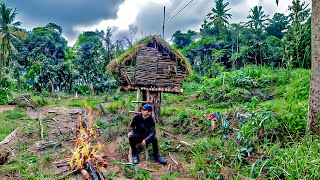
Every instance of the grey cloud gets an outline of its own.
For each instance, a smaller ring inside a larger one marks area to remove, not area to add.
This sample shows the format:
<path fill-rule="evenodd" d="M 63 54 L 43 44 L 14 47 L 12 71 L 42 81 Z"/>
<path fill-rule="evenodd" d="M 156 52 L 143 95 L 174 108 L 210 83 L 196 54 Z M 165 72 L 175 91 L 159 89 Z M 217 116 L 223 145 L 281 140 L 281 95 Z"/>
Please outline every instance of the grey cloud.
<path fill-rule="evenodd" d="M 165 33 L 166 39 L 170 39 L 173 33 L 177 30 L 186 31 L 190 29 L 198 31 L 206 15 L 210 10 L 213 6 L 213 1 L 205 0 L 198 0 L 194 1 L 184 9 L 171 20 L 166 23 L 165 28 Z M 158 34 L 162 32 L 163 10 L 163 6 L 156 4 L 152 4 L 147 7 L 147 10 L 140 12 L 137 18 L 136 23 L 139 29 L 143 29 L 145 35 L 154 34 Z M 166 18 L 170 17 L 176 10 L 186 4 L 186 1 L 177 0 L 173 0 L 171 6 L 166 6 Z"/>
<path fill-rule="evenodd" d="M 173 34 L 176 30 L 181 30 L 183 33 L 190 29 L 196 31 L 200 31 L 200 26 L 203 22 L 207 15 L 215 5 L 213 0 L 198 0 L 194 1 L 170 21 L 166 23 L 165 29 L 165 33 L 166 39 L 170 39 Z M 141 11 L 136 20 L 136 24 L 139 28 L 144 30 L 145 35 L 158 33 L 162 33 L 161 26 L 162 28 L 163 7 L 157 4 L 149 5 L 146 10 Z M 233 15 L 229 22 L 237 22 L 244 21 L 248 14 L 250 9 L 243 9 L 241 13 L 240 12 L 232 11 L 233 6 L 238 6 L 246 1 L 242 0 L 232 0 L 230 1 L 224 1 L 230 3 L 228 7 L 231 8 L 229 12 Z M 184 5 L 188 1 L 173 0 L 171 6 L 166 7 L 166 15 L 167 17 L 171 14 L 178 8 Z"/>
<path fill-rule="evenodd" d="M 32 28 L 36 26 L 43 26 L 50 22 L 54 22 L 62 27 L 66 36 L 70 38 L 74 38 L 79 35 L 73 34 L 72 28 L 76 25 L 81 25 L 85 26 L 90 25 L 97 23 L 103 19 L 109 19 L 116 18 L 116 14 L 119 6 L 124 0 L 58 0 L 31 0 L 27 1 L 15 0 L 8 0 L 7 3 L 9 7 L 17 8 L 16 9 L 18 13 L 18 19 L 23 23 L 22 27 L 28 28 Z"/>

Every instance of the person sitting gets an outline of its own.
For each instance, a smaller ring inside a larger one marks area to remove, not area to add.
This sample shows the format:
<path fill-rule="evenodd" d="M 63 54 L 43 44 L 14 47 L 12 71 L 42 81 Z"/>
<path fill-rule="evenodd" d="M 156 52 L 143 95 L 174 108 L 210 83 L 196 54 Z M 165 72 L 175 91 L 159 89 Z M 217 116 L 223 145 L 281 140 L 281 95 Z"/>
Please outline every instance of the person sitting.
<path fill-rule="evenodd" d="M 141 114 L 136 115 L 132 120 L 129 126 L 128 131 L 128 136 L 130 145 L 132 149 L 133 161 L 134 165 L 139 163 L 139 159 L 138 152 L 136 148 L 136 144 L 140 143 L 146 147 L 151 143 L 153 147 L 153 156 L 155 160 L 161 164 L 165 165 L 167 162 L 166 160 L 159 156 L 158 147 L 158 142 L 156 136 L 155 137 L 156 131 L 156 124 L 154 119 L 151 114 L 152 114 L 152 107 L 150 104 L 146 104 L 142 106 L 141 110 Z M 144 152 L 147 153 L 149 152 Z"/>

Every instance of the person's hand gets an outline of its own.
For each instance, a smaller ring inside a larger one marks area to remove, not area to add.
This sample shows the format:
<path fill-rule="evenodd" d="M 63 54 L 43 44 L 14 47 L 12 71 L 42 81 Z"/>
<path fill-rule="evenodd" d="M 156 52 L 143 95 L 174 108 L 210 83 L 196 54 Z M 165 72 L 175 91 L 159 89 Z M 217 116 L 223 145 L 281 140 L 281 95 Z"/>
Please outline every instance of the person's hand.
<path fill-rule="evenodd" d="M 129 132 L 127 136 L 128 136 L 129 139 L 132 134 L 132 132 Z"/>
<path fill-rule="evenodd" d="M 146 145 L 146 141 L 144 139 L 141 144 L 144 146 Z"/>

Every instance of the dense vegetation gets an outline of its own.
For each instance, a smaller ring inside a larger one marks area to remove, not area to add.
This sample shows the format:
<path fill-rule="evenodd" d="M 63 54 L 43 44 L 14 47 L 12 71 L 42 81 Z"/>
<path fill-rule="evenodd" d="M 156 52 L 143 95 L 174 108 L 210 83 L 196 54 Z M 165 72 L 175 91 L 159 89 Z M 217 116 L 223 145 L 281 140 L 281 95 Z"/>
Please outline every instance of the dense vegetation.
<path fill-rule="evenodd" d="M 203 179 L 241 179 L 246 178 L 269 179 L 319 179 L 319 162 L 317 158 L 320 142 L 317 136 L 304 136 L 307 119 L 311 58 L 311 28 L 310 7 L 299 0 L 294 0 L 288 8 L 289 16 L 277 12 L 272 18 L 265 14 L 261 6 L 252 7 L 245 23 L 230 23 L 229 4 L 221 0 L 215 0 L 211 11 L 207 16 L 198 32 L 191 31 L 183 32 L 178 30 L 172 35 L 173 46 L 181 51 L 188 59 L 192 66 L 194 72 L 183 85 L 184 94 L 180 95 L 165 94 L 161 115 L 166 123 L 165 130 L 196 143 L 194 147 L 181 150 L 179 161 L 186 164 L 194 163 L 193 167 L 186 171 L 193 177 Z M 67 47 L 67 42 L 62 36 L 63 29 L 57 24 L 49 23 L 44 27 L 37 27 L 30 31 L 18 28 L 21 22 L 14 22 L 17 12 L 1 3 L 0 8 L 1 59 L 0 68 L 0 104 L 7 104 L 17 93 L 30 93 L 39 106 L 85 106 L 82 100 L 68 102 L 70 95 L 79 94 L 95 108 L 102 102 L 107 102 L 106 108 L 109 120 L 100 120 L 96 123 L 110 136 L 108 142 L 117 136 L 124 136 L 129 116 L 126 112 L 134 107 L 130 103 L 134 95 L 115 91 L 117 87 L 116 82 L 108 72 L 106 68 L 109 62 L 120 55 L 127 47 L 132 46 L 132 39 L 112 41 L 112 35 L 110 27 L 105 31 L 85 32 L 79 35 L 76 44 L 72 47 Z M 0 168 L 0 172 L 9 169 L 20 172 L 24 178 L 39 178 L 50 177 L 50 175 L 36 174 L 30 175 L 30 171 L 39 171 L 39 161 L 48 161 L 48 154 L 41 157 L 31 155 L 25 150 L 29 147 L 20 146 L 18 157 L 23 161 L 14 161 Z M 31 127 L 38 125 L 28 118 L 20 108 L 14 111 L 1 113 L 0 140 L 8 134 L 17 126 L 29 123 Z M 173 140 L 161 135 L 160 140 L 160 150 L 164 153 L 176 151 Z M 133 177 L 137 179 L 149 176 L 148 172 L 140 171 Z M 209 113 L 217 118 L 216 127 L 212 129 Z M 166 179 L 182 176 L 185 174 L 177 172 L 162 178 Z M 25 120 L 13 125 L 8 121 Z M 58 100 L 57 97 L 65 99 L 65 103 Z M 23 163 L 29 163 L 29 170 Z M 161 125 L 158 130 L 164 130 Z"/>

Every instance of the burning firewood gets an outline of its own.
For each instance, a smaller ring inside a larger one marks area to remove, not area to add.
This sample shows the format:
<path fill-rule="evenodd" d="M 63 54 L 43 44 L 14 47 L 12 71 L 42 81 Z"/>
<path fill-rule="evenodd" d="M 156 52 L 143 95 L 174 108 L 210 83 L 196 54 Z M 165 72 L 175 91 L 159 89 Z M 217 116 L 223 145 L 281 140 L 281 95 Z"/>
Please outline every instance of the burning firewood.
<path fill-rule="evenodd" d="M 101 167 L 106 167 L 107 163 L 106 157 L 98 154 L 102 150 L 102 145 L 96 139 L 99 135 L 99 131 L 93 128 L 92 124 L 89 122 L 92 120 L 91 113 L 92 109 L 89 107 L 89 112 L 86 119 L 82 115 L 78 119 L 79 121 L 74 132 L 76 142 L 75 143 L 75 147 L 73 151 L 73 155 L 71 158 L 69 163 L 72 170 L 77 170 L 83 174 L 86 179 L 104 180 L 103 173 L 100 171 Z"/>

